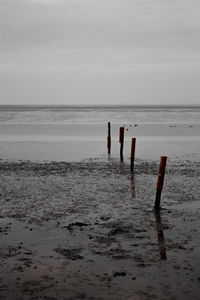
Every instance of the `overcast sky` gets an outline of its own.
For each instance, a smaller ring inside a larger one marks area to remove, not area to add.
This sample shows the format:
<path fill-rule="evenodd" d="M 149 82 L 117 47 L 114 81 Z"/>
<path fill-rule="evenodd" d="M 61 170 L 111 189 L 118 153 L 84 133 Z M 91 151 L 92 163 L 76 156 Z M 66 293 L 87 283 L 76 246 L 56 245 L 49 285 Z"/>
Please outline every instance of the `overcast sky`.
<path fill-rule="evenodd" d="M 0 104 L 128 104 L 178 104 L 183 105 L 200 103 L 200 0 L 195 0 L 0 0 Z"/>

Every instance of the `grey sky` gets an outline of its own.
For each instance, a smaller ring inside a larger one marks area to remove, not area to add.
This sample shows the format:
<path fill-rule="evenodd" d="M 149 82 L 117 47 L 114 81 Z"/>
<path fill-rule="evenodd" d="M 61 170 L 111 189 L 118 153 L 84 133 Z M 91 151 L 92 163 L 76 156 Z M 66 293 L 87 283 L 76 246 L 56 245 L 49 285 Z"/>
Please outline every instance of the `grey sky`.
<path fill-rule="evenodd" d="M 164 104 L 200 104 L 199 98 L 200 94 L 200 0 L 194 0 L 33 0 L 0 0 L 0 104 Z"/>

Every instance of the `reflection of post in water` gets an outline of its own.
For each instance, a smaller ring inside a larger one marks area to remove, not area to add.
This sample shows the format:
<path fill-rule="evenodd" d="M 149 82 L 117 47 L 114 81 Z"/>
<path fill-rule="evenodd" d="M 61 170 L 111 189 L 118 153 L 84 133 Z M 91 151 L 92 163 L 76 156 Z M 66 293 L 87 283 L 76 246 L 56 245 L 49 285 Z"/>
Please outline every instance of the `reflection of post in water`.
<path fill-rule="evenodd" d="M 132 175 L 131 178 L 131 188 L 132 198 L 135 198 L 136 196 L 135 190 L 135 186 L 134 175 Z"/>
<path fill-rule="evenodd" d="M 165 245 L 164 234 L 162 226 L 160 212 L 158 211 L 159 212 L 155 212 L 156 221 L 157 233 L 158 242 L 160 254 L 160 258 L 163 259 L 167 259 Z"/>
<path fill-rule="evenodd" d="M 120 167 L 119 165 L 120 169 L 120 173 L 123 174 L 124 172 L 124 164 L 122 160 L 120 163 Z"/>

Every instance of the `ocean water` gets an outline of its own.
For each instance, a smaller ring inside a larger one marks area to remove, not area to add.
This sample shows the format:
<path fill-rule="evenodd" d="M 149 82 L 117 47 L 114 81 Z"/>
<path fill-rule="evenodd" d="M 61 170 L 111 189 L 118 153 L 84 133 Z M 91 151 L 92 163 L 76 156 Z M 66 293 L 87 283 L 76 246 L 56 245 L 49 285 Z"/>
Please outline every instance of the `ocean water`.
<path fill-rule="evenodd" d="M 61 124 L 59 125 L 66 124 L 106 124 L 104 123 L 110 121 L 114 124 L 125 123 L 130 123 L 134 122 L 147 124 L 162 123 L 177 123 L 181 124 L 194 123 L 200 123 L 200 107 L 186 107 L 154 106 L 124 106 L 126 107 L 118 106 L 97 107 L 65 106 L 31 106 L 27 107 L 23 106 L 0 106 L 0 124 Z"/>
<path fill-rule="evenodd" d="M 129 107 L 109 106 L 105 107 L 41 106 L 0 106 L 0 158 L 4 160 L 22 160 L 47 161 L 52 160 L 77 161 L 90 158 L 99 158 L 106 157 L 107 122 L 111 121 L 112 145 L 112 153 L 113 157 L 118 157 L 118 133 L 120 125 L 125 127 L 125 139 L 126 143 L 125 152 L 125 157 L 129 158 L 129 152 L 131 137 L 136 137 L 139 143 L 137 143 L 138 157 L 143 158 L 157 158 L 159 153 L 173 156 L 188 155 L 196 157 L 200 151 L 200 107 L 183 107 L 135 106 Z M 183 148 L 183 143 L 188 145 Z"/>

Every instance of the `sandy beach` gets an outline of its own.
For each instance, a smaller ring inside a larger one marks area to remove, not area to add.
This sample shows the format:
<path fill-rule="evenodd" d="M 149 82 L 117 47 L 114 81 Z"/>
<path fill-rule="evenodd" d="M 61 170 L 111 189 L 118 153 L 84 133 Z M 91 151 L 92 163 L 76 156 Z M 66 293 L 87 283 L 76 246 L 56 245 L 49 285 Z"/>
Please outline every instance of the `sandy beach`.
<path fill-rule="evenodd" d="M 200 289 L 199 225 L 200 209 L 199 195 L 200 165 L 200 154 L 199 126 L 198 122 L 190 123 L 142 124 L 133 122 L 125 124 L 124 163 L 119 161 L 118 129 L 120 124 L 114 123 L 112 127 L 112 151 L 110 156 L 107 155 L 106 142 L 106 124 L 94 125 L 81 125 L 71 126 L 67 124 L 52 127 L 33 124 L 22 128 L 22 125 L 1 124 L 0 131 L 1 144 L 0 149 L 0 194 L 0 299 L 47 299 L 52 300 L 67 299 L 129 299 L 134 300 L 159 299 L 199 299 Z M 153 209 L 155 197 L 157 176 L 160 155 L 168 155 L 167 167 L 161 201 L 161 211 L 156 215 Z M 134 172 L 130 173 L 130 140 L 133 135 L 137 137 L 135 167 Z"/>

